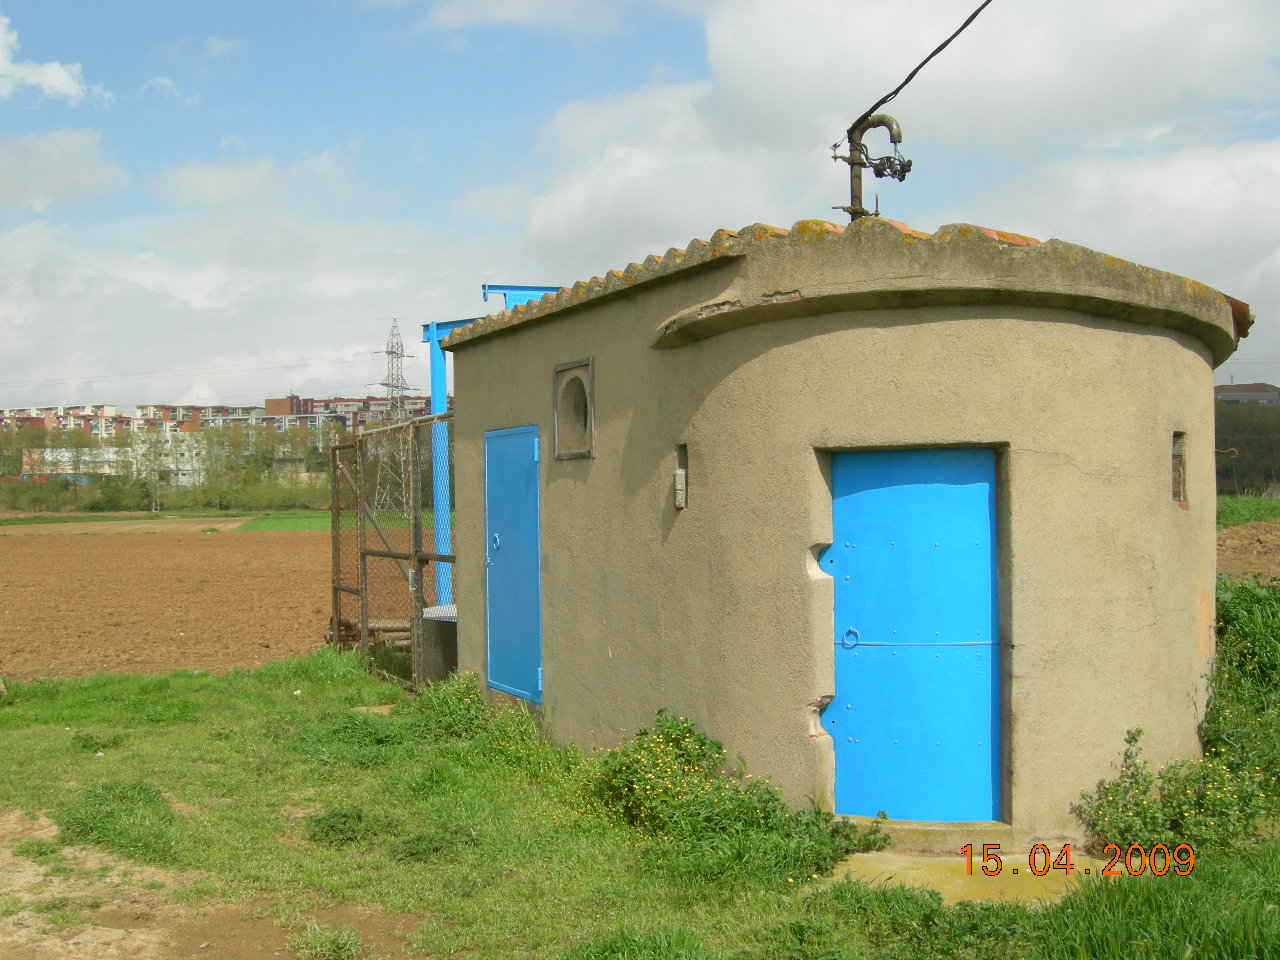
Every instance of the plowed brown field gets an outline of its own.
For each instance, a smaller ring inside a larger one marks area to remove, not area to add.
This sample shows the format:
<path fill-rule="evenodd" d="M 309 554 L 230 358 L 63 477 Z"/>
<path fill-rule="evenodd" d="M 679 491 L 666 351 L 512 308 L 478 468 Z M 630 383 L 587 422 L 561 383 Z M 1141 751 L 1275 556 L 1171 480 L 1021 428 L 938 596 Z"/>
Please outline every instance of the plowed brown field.
<path fill-rule="evenodd" d="M 1218 568 L 1220 572 L 1238 574 L 1260 574 L 1266 577 L 1280 577 L 1280 521 L 1259 521 L 1229 528 L 1218 532 Z"/>
<path fill-rule="evenodd" d="M 77 676 L 105 669 L 153 674 L 176 667 L 219 672 L 313 650 L 322 644 L 329 617 L 329 534 L 322 531 L 267 533 L 227 532 L 241 521 L 185 520 L 177 521 L 133 521 L 0 527 L 0 677 L 19 680 L 43 676 Z M 1242 525 L 1218 532 L 1218 568 L 1224 572 L 1280 577 L 1280 520 Z M 222 527 L 218 533 L 200 532 L 214 526 Z"/>
<path fill-rule="evenodd" d="M 325 532 L 125 532 L 133 523 L 84 523 L 85 533 L 68 535 L 61 524 L 13 533 L 18 527 L 0 528 L 0 678 L 19 680 L 45 676 L 76 676 L 103 670 L 155 673 L 179 667 L 221 672 L 315 649 L 323 643 L 329 616 L 329 534 Z M 205 528 L 217 522 L 197 521 Z"/>

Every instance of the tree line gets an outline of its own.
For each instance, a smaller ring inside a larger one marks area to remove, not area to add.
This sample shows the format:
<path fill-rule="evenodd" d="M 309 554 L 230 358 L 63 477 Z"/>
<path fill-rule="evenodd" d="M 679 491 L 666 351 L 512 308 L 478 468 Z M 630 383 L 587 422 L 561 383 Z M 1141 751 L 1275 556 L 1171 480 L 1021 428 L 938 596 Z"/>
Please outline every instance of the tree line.
<path fill-rule="evenodd" d="M 66 430 L 29 423 L 14 431 L 0 431 L 0 508 L 30 513 L 74 509 L 97 511 L 204 509 L 249 510 L 327 507 L 329 499 L 328 448 L 346 437 L 338 426 L 320 432 L 298 427 L 279 432 L 261 425 L 232 424 L 168 438 L 158 431 L 126 433 L 101 441 L 78 429 Z"/>
<path fill-rule="evenodd" d="M 1280 405 L 1254 403 L 1228 404 L 1217 402 L 1215 406 L 1215 445 L 1217 449 L 1231 452 L 1215 454 L 1218 490 L 1220 494 L 1260 496 L 1280 492 Z"/>
<path fill-rule="evenodd" d="M 322 432 L 297 427 L 279 432 L 260 425 L 235 424 L 198 431 L 169 442 L 157 431 L 124 433 L 101 442 L 81 430 L 64 430 L 29 423 L 16 430 L 0 430 L 0 509 L 38 512 L 74 509 L 101 511 L 196 509 L 250 510 L 327 507 L 329 498 L 329 446 L 349 438 L 337 424 Z M 1226 453 L 1215 453 L 1218 493 L 1238 495 L 1280 494 L 1280 404 L 1215 404 L 1215 448 Z"/>

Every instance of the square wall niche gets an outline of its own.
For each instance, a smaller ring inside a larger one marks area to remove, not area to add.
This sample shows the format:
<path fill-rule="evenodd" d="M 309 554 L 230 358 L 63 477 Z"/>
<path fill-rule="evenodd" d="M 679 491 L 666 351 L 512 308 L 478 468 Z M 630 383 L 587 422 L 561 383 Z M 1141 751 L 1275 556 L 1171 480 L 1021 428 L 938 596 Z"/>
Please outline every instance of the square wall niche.
<path fill-rule="evenodd" d="M 555 459 L 589 458 L 594 456 L 594 369 L 593 358 L 588 358 L 558 365 L 554 368 L 553 387 L 553 399 L 555 447 Z"/>

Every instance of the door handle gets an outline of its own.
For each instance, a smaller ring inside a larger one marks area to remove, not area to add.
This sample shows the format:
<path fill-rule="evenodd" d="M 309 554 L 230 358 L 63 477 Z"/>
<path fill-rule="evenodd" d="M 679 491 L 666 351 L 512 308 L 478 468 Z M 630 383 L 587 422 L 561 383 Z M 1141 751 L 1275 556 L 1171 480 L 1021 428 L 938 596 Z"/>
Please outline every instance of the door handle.
<path fill-rule="evenodd" d="M 496 533 L 492 535 L 492 549 L 495 550 L 499 549 L 501 544 L 501 540 L 499 534 Z"/>
<path fill-rule="evenodd" d="M 859 644 L 860 640 L 860 636 L 857 630 L 850 626 L 845 632 L 840 641 L 842 647 L 846 649 L 855 649 Z"/>

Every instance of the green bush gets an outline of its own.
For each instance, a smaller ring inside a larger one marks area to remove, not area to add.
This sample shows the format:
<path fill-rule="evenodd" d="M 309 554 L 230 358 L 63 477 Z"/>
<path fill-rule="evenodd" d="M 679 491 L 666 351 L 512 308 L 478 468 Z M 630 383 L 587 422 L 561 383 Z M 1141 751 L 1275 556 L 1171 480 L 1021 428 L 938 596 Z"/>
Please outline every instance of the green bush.
<path fill-rule="evenodd" d="M 54 819 L 60 829 L 59 838 L 65 842 L 96 844 L 114 853 L 148 863 L 169 864 L 178 860 L 181 843 L 175 815 L 168 802 L 157 788 L 141 781 L 108 781 L 80 792 L 55 813 Z"/>
<path fill-rule="evenodd" d="M 365 947 L 357 931 L 349 927 L 330 928 L 313 924 L 304 932 L 291 936 L 286 942 L 286 949 L 298 960 L 358 960 L 365 956 Z"/>
<path fill-rule="evenodd" d="M 379 813 L 368 813 L 358 806 L 347 806 L 333 809 L 308 817 L 306 821 L 306 835 L 311 841 L 330 846 L 340 846 L 367 842 L 397 831 L 398 823 L 392 816 Z"/>
<path fill-rule="evenodd" d="M 1241 580 L 1225 576 L 1219 578 L 1217 605 L 1217 651 L 1210 686 L 1210 695 L 1201 732 L 1206 751 L 1219 763 L 1258 779 L 1264 796 L 1259 798 L 1269 820 L 1280 816 L 1280 622 L 1280 581 L 1251 578 Z"/>
<path fill-rule="evenodd" d="M 1076 811 L 1098 845 L 1112 842 L 1123 845 L 1180 842 L 1223 848 L 1255 839 L 1260 824 L 1280 813 L 1280 626 L 1280 581 L 1219 577 L 1217 599 L 1217 647 L 1206 714 L 1200 731 L 1206 754 L 1203 761 L 1177 762 L 1152 773 L 1140 755 L 1140 730 L 1129 731 L 1118 777 L 1100 782 L 1092 793 L 1083 794 Z"/>
<path fill-rule="evenodd" d="M 125 739 L 124 734 L 116 734 L 109 736 L 100 736 L 89 733 L 81 732 L 73 735 L 71 742 L 73 746 L 86 751 L 98 753 L 120 745 Z"/>
<path fill-rule="evenodd" d="M 682 930 L 666 930 L 651 932 L 636 932 L 629 930 L 620 930 L 600 940 L 579 946 L 563 954 L 563 960 L 712 960 L 711 956 L 692 935 Z"/>
<path fill-rule="evenodd" d="M 345 711 L 335 719 L 305 727 L 293 739 L 298 750 L 310 758 L 324 764 L 343 763 L 361 769 L 373 769 L 405 760 L 409 736 L 403 725 L 384 715 Z"/>
<path fill-rule="evenodd" d="M 1216 755 L 1210 754 L 1204 760 L 1173 763 L 1153 773 L 1141 756 L 1141 729 L 1128 730 L 1119 775 L 1112 779 L 1100 781 L 1092 793 L 1084 792 L 1077 806 L 1078 817 L 1091 834 L 1093 848 L 1099 850 L 1108 843 L 1119 846 L 1188 843 L 1199 849 L 1224 848 L 1256 837 L 1259 818 L 1268 803 L 1260 771 L 1242 769 L 1234 771 Z"/>
<path fill-rule="evenodd" d="M 1217 630 L 1216 673 L 1213 686 L 1216 692 L 1242 693 L 1260 708 L 1273 707 L 1275 697 L 1280 691 L 1280 589 L 1280 580 L 1272 579 L 1266 582 L 1257 577 L 1238 579 L 1224 576 L 1219 578 L 1217 594 Z"/>
<path fill-rule="evenodd" d="M 770 925 L 736 960 L 861 960 L 868 957 L 918 960 L 1024 958 L 1042 956 L 1035 948 L 1035 915 L 1018 903 L 987 903 L 965 902 L 946 907 L 939 892 L 886 882 L 873 884 L 848 880 L 838 882 L 805 898 L 798 916 Z"/>
<path fill-rule="evenodd" d="M 48 838 L 33 838 L 17 842 L 13 844 L 11 851 L 14 856 L 27 857 L 42 863 L 48 863 L 58 856 L 62 844 L 58 839 Z"/>
<path fill-rule="evenodd" d="M 1217 497 L 1217 527 L 1221 529 L 1249 522 L 1280 519 L 1280 499 L 1246 496 L 1224 496 Z"/>
<path fill-rule="evenodd" d="M 480 691 L 478 681 L 473 673 L 457 673 L 420 691 L 417 697 L 396 707 L 392 713 L 417 737 L 430 741 L 470 740 L 481 735 L 490 721 L 493 714 Z"/>
<path fill-rule="evenodd" d="M 468 823 L 457 823 L 445 828 L 429 831 L 422 831 L 400 839 L 391 845 L 388 852 L 393 861 L 428 862 L 443 854 L 462 846 L 475 845 L 479 840 L 479 831 L 476 825 Z"/>
<path fill-rule="evenodd" d="M 93 512 L 113 512 L 146 510 L 150 504 L 146 489 L 141 483 L 129 481 L 123 478 L 107 477 L 100 482 L 93 497 L 84 503 L 84 509 Z"/>
<path fill-rule="evenodd" d="M 658 838 L 672 868 L 707 879 L 747 877 L 793 881 L 826 872 L 849 853 L 883 847 L 889 841 L 876 825 L 862 833 L 853 824 L 816 809 L 793 810 L 768 782 L 732 778 L 719 772 L 726 758 L 721 744 L 697 730 L 690 720 L 659 710 L 653 732 L 641 728 L 630 742 L 597 757 L 585 779 L 589 795 L 610 813 Z"/>

